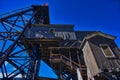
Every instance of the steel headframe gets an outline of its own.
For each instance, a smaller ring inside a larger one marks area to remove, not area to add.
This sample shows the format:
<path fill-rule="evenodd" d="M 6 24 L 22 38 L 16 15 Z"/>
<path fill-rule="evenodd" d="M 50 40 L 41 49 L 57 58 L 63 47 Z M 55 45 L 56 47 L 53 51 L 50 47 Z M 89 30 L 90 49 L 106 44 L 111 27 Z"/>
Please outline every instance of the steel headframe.
<path fill-rule="evenodd" d="M 45 10 L 43 9 L 48 9 L 48 6 L 37 6 L 33 5 L 33 6 L 18 10 L 14 11 L 1 15 L 0 16 L 0 28 L 1 26 L 0 35 L 0 46 L 1 44 L 0 51 L 0 75 L 2 79 L 14 79 L 18 77 L 22 77 L 21 78 L 27 80 L 36 80 L 34 79 L 38 77 L 38 75 L 40 62 L 36 55 L 37 45 L 34 45 L 33 50 L 33 54 L 31 57 L 28 53 L 29 48 L 25 48 L 22 44 L 21 42 L 21 38 L 25 36 L 24 35 L 25 30 L 30 28 L 32 24 L 49 24 L 49 14 L 46 14 Z"/>

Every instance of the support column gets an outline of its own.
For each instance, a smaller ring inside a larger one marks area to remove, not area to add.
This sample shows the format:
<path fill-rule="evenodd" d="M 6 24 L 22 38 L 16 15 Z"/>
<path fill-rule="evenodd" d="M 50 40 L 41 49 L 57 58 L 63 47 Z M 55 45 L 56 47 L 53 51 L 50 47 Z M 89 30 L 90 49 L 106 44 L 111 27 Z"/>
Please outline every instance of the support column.
<path fill-rule="evenodd" d="M 62 63 L 60 63 L 60 80 L 62 80 Z"/>
<path fill-rule="evenodd" d="M 39 73 L 40 63 L 41 57 L 41 53 L 39 49 L 39 45 L 38 44 L 34 44 L 32 47 L 32 52 L 30 58 L 31 56 L 31 62 L 29 66 L 30 68 L 29 69 L 29 73 L 28 78 L 29 76 L 28 80 L 36 80 L 37 76 L 38 78 Z"/>
<path fill-rule="evenodd" d="M 69 54 L 70 64 L 71 70 L 73 68 L 72 65 L 72 63 L 71 52 L 69 47 Z"/>
<path fill-rule="evenodd" d="M 79 68 L 77 68 L 77 74 L 78 80 L 83 80 L 81 73 Z"/>
<path fill-rule="evenodd" d="M 77 59 L 80 67 L 81 64 L 80 59 L 79 53 L 80 54 L 78 50 L 77 51 Z"/>

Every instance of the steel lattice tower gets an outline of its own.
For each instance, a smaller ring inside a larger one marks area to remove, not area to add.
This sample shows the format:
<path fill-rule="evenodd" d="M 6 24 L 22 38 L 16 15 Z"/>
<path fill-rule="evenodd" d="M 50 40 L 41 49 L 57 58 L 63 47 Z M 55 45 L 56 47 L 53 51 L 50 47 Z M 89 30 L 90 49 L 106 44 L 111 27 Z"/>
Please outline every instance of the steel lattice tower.
<path fill-rule="evenodd" d="M 82 53 L 80 50 L 75 47 L 59 47 L 59 42 L 63 41 L 62 40 L 61 38 L 49 39 L 38 38 L 34 39 L 35 38 L 29 38 L 29 36 L 28 34 L 26 38 L 26 32 L 27 30 L 29 34 L 29 29 L 33 26 L 41 25 L 43 26 L 50 25 L 49 16 L 48 6 L 46 5 L 39 6 L 35 5 L 33 5 L 33 6 L 22 9 L 15 11 L 11 12 L 1 15 L 0 22 L 0 45 L 1 45 L 0 50 L 0 70 L 2 77 L 3 80 L 8 79 L 15 79 L 19 74 L 22 78 L 22 80 L 24 79 L 27 80 L 34 80 L 39 79 L 38 73 L 39 73 L 40 61 L 41 59 L 44 61 L 53 68 L 54 71 L 58 76 L 60 80 L 77 80 L 77 69 L 82 69 L 80 70 L 84 72 L 82 74 L 86 79 L 86 69 L 83 63 L 83 66 L 80 61 L 82 55 L 81 55 L 78 53 Z M 61 52 L 61 54 L 53 54 L 55 53 Z M 53 33 L 53 31 L 55 30 L 51 29 L 51 33 Z M 72 54 L 73 52 L 77 54 Z M 6 66 L 10 66 L 9 68 Z"/>

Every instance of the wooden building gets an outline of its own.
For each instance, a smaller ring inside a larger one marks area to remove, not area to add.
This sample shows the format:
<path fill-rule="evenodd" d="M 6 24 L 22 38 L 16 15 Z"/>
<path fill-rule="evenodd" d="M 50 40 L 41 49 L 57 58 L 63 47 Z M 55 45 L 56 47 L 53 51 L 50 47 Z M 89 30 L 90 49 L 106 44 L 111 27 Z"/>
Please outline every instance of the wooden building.
<path fill-rule="evenodd" d="M 38 46 L 38 50 L 42 52 L 39 53 L 42 53 L 40 57 L 42 58 L 42 60 L 50 66 L 52 67 L 52 68 L 58 76 L 59 79 L 62 80 L 64 79 L 65 80 L 69 79 L 76 80 L 76 79 L 81 80 L 111 80 L 118 79 L 120 75 L 119 76 L 120 70 L 120 51 L 115 42 L 114 43 L 115 37 L 101 32 L 99 31 L 74 31 L 74 26 L 72 25 L 56 25 L 54 24 L 48 25 L 34 24 L 30 29 L 25 31 L 25 38 L 23 38 L 22 43 L 28 48 L 37 44 Z M 30 50 L 29 53 L 31 52 Z"/>
<path fill-rule="evenodd" d="M 119 80 L 120 78 L 120 52 L 117 46 L 114 41 L 115 37 L 107 34 L 105 34 L 101 32 L 94 32 L 90 34 L 89 34 L 86 36 L 84 38 L 81 44 L 80 49 L 82 49 L 84 56 L 85 63 L 87 67 L 88 80 L 89 79 L 96 80 L 98 80 L 94 78 L 97 78 L 99 76 L 106 77 L 111 80 Z"/>

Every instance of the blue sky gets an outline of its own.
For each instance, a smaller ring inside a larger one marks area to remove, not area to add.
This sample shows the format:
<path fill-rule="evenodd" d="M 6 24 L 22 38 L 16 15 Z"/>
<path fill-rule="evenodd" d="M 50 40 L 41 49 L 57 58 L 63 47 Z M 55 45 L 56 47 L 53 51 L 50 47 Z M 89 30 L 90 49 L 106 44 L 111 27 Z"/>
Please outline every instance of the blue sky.
<path fill-rule="evenodd" d="M 14 10 L 30 6 L 34 4 L 38 4 L 37 5 L 46 3 L 46 1 L 49 5 L 50 15 L 50 20 L 51 24 L 74 24 L 75 26 L 74 30 L 88 30 L 93 31 L 93 30 L 97 31 L 101 31 L 106 33 L 109 34 L 113 35 L 117 37 L 115 41 L 120 48 L 120 1 L 118 0 L 1 0 L 0 3 L 0 14 Z"/>
<path fill-rule="evenodd" d="M 75 30 L 95 30 L 100 31 L 113 35 L 117 37 L 116 41 L 118 46 L 120 47 L 120 31 L 119 33 L 120 25 L 120 1 L 118 0 L 11 0 L 13 1 L 7 0 L 2 0 L 0 3 L 0 14 L 2 14 L 2 13 L 18 9 L 30 6 L 34 4 L 38 4 L 37 5 L 46 3 L 46 1 L 49 5 L 50 15 L 50 20 L 51 24 L 74 24 L 75 26 Z"/>

